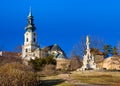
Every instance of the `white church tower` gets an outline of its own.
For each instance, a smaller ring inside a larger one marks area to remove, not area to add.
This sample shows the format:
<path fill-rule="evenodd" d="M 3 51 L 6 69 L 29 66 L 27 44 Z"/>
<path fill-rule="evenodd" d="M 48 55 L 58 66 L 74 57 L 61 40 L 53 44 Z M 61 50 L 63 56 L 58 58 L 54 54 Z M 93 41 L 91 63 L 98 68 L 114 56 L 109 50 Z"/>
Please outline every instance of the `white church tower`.
<path fill-rule="evenodd" d="M 24 45 L 22 47 L 22 58 L 28 60 L 36 58 L 34 57 L 39 57 L 40 55 L 40 51 L 39 46 L 37 40 L 37 36 L 36 31 L 35 33 L 36 27 L 34 25 L 33 20 L 34 20 L 32 15 L 32 11 L 31 8 L 28 16 L 28 23 L 26 27 L 25 26 L 26 31 L 24 35 Z"/>

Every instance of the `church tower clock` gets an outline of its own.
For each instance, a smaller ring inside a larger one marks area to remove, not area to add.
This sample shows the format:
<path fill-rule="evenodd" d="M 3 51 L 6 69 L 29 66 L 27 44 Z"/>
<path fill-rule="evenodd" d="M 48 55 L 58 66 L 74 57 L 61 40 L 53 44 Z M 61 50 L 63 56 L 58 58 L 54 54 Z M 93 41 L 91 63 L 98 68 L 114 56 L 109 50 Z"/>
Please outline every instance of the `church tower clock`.
<path fill-rule="evenodd" d="M 34 58 L 36 55 L 35 56 L 36 53 L 35 52 L 37 48 L 39 51 L 39 48 L 37 40 L 37 35 L 35 31 L 36 31 L 36 27 L 34 25 L 33 20 L 34 20 L 32 15 L 32 11 L 31 8 L 28 16 L 28 23 L 26 27 L 25 28 L 26 31 L 24 35 L 24 44 L 22 48 L 22 58 L 26 59 L 30 60 L 29 59 L 33 58 L 34 60 Z"/>

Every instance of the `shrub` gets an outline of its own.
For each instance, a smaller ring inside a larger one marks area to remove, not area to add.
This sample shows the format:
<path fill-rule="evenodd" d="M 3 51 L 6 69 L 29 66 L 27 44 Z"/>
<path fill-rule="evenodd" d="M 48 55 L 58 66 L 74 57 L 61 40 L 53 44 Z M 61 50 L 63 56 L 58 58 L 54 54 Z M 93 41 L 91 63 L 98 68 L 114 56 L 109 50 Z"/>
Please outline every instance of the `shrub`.
<path fill-rule="evenodd" d="M 50 65 L 48 64 L 55 65 L 56 65 L 56 60 L 52 58 L 54 57 L 51 55 L 45 58 L 38 58 L 32 59 L 29 61 L 29 65 L 31 65 L 35 71 L 39 71 L 46 65 Z"/>
<path fill-rule="evenodd" d="M 38 84 L 38 80 L 37 80 L 35 75 L 37 75 L 31 70 L 30 66 L 29 68 L 22 64 L 18 62 L 13 62 L 15 63 L 9 63 L 4 65 L 0 67 L 0 86 L 37 86 Z"/>

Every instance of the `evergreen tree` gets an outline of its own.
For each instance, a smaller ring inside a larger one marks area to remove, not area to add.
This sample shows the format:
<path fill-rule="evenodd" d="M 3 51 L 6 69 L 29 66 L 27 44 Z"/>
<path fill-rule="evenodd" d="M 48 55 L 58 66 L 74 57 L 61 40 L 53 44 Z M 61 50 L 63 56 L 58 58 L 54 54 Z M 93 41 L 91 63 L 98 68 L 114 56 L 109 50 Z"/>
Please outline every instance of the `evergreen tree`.
<path fill-rule="evenodd" d="M 52 55 L 49 56 L 45 58 L 39 58 L 31 59 L 29 62 L 30 65 L 32 65 L 33 69 L 37 71 L 39 71 L 46 65 L 50 65 L 48 64 L 55 65 L 56 65 L 56 61 L 53 57 Z"/>
<path fill-rule="evenodd" d="M 111 45 L 104 45 L 104 49 L 103 47 L 105 58 L 109 56 L 111 53 L 112 55 L 112 49 Z"/>
<path fill-rule="evenodd" d="M 118 53 L 116 46 L 114 46 L 112 50 L 112 55 L 117 55 Z"/>

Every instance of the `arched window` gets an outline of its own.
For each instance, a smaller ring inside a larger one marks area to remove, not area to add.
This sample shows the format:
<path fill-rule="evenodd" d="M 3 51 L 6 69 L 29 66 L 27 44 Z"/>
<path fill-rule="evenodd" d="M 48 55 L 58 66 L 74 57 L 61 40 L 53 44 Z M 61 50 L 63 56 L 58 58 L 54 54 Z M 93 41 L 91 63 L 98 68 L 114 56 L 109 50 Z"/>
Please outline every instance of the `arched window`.
<path fill-rule="evenodd" d="M 28 38 L 26 38 L 26 42 L 28 42 Z"/>
<path fill-rule="evenodd" d="M 26 49 L 26 52 L 28 52 L 28 49 Z"/>
<path fill-rule="evenodd" d="M 36 39 L 34 37 L 34 42 L 36 42 Z"/>
<path fill-rule="evenodd" d="M 34 37 L 36 35 L 34 32 Z"/>

